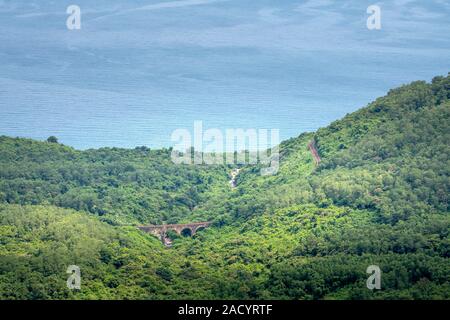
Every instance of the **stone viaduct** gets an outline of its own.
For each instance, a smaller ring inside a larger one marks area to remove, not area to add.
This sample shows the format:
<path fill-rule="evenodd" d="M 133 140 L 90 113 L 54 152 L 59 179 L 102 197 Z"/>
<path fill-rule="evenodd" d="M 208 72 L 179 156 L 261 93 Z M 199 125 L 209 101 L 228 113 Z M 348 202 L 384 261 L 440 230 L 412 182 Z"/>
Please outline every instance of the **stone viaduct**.
<path fill-rule="evenodd" d="M 174 231 L 180 235 L 185 235 L 194 236 L 199 229 L 203 229 L 210 226 L 212 222 L 195 222 L 197 223 L 179 224 L 156 225 L 142 226 L 137 227 L 143 231 L 151 234 L 157 237 L 162 241 L 164 245 L 169 246 L 171 245 L 172 241 L 167 235 L 167 231 Z"/>

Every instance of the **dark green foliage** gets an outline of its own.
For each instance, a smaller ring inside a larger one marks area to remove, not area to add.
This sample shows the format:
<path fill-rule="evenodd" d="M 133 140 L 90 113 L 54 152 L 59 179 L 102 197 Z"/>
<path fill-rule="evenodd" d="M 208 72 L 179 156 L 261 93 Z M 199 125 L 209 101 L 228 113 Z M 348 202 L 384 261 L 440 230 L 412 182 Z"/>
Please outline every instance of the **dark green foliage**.
<path fill-rule="evenodd" d="M 449 214 L 450 168 L 450 76 L 434 78 L 431 84 L 420 81 L 391 91 L 368 106 L 314 133 L 306 133 L 282 143 L 280 170 L 276 176 L 260 176 L 260 166 L 243 166 L 237 179 L 237 188 L 230 188 L 228 183 L 231 166 L 177 166 L 170 161 L 170 150 L 151 150 L 144 147 L 128 150 L 114 148 L 80 151 L 55 143 L 0 137 L 0 211 L 0 299 L 347 299 L 450 299 L 450 218 Z M 126 225 L 141 223 L 174 223 L 213 220 L 213 226 L 197 233 L 194 237 L 169 234 L 174 243 L 172 248 L 164 248 L 160 240 Z M 82 273 L 82 289 L 78 291 L 67 290 L 65 269 L 71 264 L 80 265 Z M 382 271 L 382 290 L 370 291 L 366 286 L 368 265 L 379 265 Z M 316 167 L 307 145 L 315 138 L 322 163 Z"/>
<path fill-rule="evenodd" d="M 47 140 L 47 142 L 52 143 L 58 143 L 58 141 L 57 137 L 54 136 L 50 136 Z"/>
<path fill-rule="evenodd" d="M 184 219 L 188 221 L 193 210 L 204 198 L 206 193 L 216 186 L 225 187 L 228 173 L 224 167 L 209 168 L 197 166 L 177 166 L 172 163 L 169 150 L 152 150 L 140 148 L 128 150 L 114 148 L 110 149 L 90 150 L 82 152 L 64 146 L 41 143 L 29 140 L 0 137 L 0 185 L 1 199 L 7 203 L 26 204 L 39 204 L 48 203 L 63 207 L 89 212 L 102 217 L 106 221 L 118 224 L 139 222 L 140 223 L 174 223 Z"/>

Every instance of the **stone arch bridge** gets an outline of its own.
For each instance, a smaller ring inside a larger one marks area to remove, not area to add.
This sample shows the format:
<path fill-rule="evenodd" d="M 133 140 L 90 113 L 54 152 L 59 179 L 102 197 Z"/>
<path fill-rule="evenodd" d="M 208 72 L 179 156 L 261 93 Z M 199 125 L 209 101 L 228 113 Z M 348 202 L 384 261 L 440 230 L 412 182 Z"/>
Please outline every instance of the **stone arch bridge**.
<path fill-rule="evenodd" d="M 143 231 L 147 233 L 151 234 L 157 237 L 162 241 L 164 245 L 169 246 L 173 243 L 167 235 L 167 231 L 175 231 L 179 235 L 185 234 L 190 234 L 190 236 L 194 236 L 198 230 L 203 229 L 208 227 L 213 223 L 209 222 L 195 222 L 197 223 L 179 224 L 156 225 L 142 226 L 137 227 Z"/>

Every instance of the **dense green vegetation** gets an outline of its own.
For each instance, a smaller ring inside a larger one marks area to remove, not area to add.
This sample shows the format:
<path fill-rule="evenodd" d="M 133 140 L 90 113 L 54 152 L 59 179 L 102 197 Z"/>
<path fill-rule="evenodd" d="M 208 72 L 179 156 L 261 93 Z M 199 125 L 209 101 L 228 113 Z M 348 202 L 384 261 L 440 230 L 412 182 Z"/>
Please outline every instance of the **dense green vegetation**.
<path fill-rule="evenodd" d="M 133 150 L 106 148 L 98 150 L 79 151 L 51 142 L 43 143 L 31 140 L 0 137 L 0 201 L 19 204 L 49 204 L 91 213 L 102 217 L 103 221 L 116 224 L 143 222 L 159 224 L 163 222 L 170 223 L 184 220 L 190 221 L 192 212 L 198 204 L 206 199 L 208 191 L 226 188 L 228 173 L 225 167 L 177 166 L 170 159 L 171 150 L 151 150 L 145 147 L 139 147 Z"/>
<path fill-rule="evenodd" d="M 243 167 L 233 190 L 228 184 L 230 168 L 223 166 L 177 166 L 170 161 L 170 150 L 152 150 L 142 147 L 135 150 L 111 149 L 80 151 L 58 144 L 53 138 L 45 142 L 0 137 L 0 208 L 0 299 L 265 299 L 450 299 L 450 217 L 449 213 L 450 167 L 450 76 L 433 78 L 432 83 L 416 82 L 390 91 L 386 96 L 314 133 L 306 133 L 282 143 L 280 170 L 276 176 L 261 176 L 258 166 Z M 137 230 L 133 225 L 143 223 L 175 223 L 210 219 L 215 224 L 191 238 L 177 237 L 172 248 L 164 248 L 159 240 Z M 382 271 L 382 289 L 371 291 L 366 288 L 366 267 L 378 264 Z M 82 273 L 82 289 L 73 291 L 66 288 L 67 265 L 79 265 Z M 317 168 L 306 145 L 314 138 L 323 161 Z"/>

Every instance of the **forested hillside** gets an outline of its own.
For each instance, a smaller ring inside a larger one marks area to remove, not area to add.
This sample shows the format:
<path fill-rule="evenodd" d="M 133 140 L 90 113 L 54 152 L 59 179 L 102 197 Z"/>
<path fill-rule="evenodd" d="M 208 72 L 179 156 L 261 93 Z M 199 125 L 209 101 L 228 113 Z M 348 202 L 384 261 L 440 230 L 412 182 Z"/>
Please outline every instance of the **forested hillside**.
<path fill-rule="evenodd" d="M 0 137 L 0 201 L 25 205 L 46 204 L 88 212 L 101 217 L 105 221 L 113 224 L 142 223 L 172 223 L 185 220 L 190 221 L 192 212 L 198 204 L 206 199 L 206 193 L 225 188 L 228 178 L 228 172 L 225 167 L 187 166 L 177 166 L 171 160 L 171 149 L 151 150 L 145 147 L 139 147 L 133 150 L 110 148 L 96 150 L 80 151 L 51 142 L 39 142 L 26 139 L 13 139 L 6 137 Z"/>
<path fill-rule="evenodd" d="M 177 166 L 170 161 L 170 150 L 151 150 L 142 147 L 134 150 L 110 149 L 80 151 L 55 143 L 0 137 L 0 236 L 0 299 L 99 299 L 207 299 L 450 299 L 450 217 L 449 213 L 450 169 L 450 77 L 437 77 L 430 83 L 419 81 L 390 91 L 386 96 L 314 133 L 306 133 L 282 143 L 280 170 L 275 176 L 261 176 L 258 166 L 243 166 L 237 178 L 236 188 L 230 188 L 228 181 L 231 168 L 224 166 Z M 144 223 L 173 223 L 212 220 L 214 225 L 191 238 L 175 237 L 173 248 L 165 248 L 159 240 L 138 230 L 133 225 Z M 382 290 L 369 291 L 366 286 L 366 267 L 378 264 L 382 271 Z M 67 265 L 79 265 L 82 273 L 82 289 L 73 292 L 66 287 Z M 307 145 L 314 140 L 322 160 L 317 167 Z"/>

